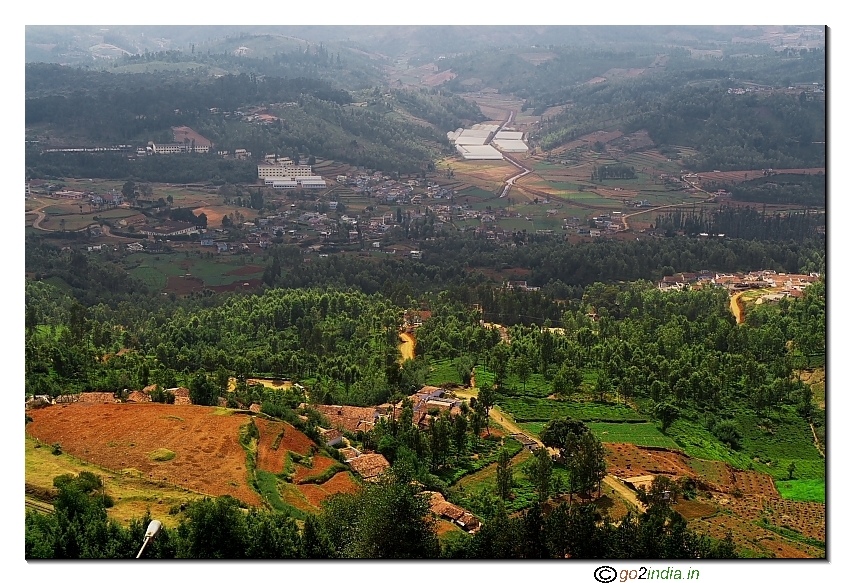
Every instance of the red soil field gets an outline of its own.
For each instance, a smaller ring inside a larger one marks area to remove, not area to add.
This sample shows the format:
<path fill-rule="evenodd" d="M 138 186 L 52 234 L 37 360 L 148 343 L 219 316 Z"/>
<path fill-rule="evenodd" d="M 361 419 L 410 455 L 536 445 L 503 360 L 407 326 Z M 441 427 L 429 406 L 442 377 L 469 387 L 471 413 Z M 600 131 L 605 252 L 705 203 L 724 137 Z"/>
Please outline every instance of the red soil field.
<path fill-rule="evenodd" d="M 230 284 L 215 286 L 210 286 L 208 289 L 212 290 L 218 293 L 255 288 L 259 287 L 260 283 L 260 278 L 250 280 L 234 282 Z"/>
<path fill-rule="evenodd" d="M 281 497 L 284 502 L 307 513 L 315 513 L 318 507 L 313 505 L 306 499 L 303 490 L 304 486 L 295 487 L 294 485 L 288 484 L 284 487 L 280 488 Z"/>
<path fill-rule="evenodd" d="M 298 489 L 304 496 L 310 504 L 318 509 L 322 501 L 328 497 L 328 494 L 317 485 L 313 484 L 303 484 L 298 486 Z"/>
<path fill-rule="evenodd" d="M 305 480 L 320 475 L 334 465 L 335 461 L 327 457 L 317 455 L 313 457 L 313 467 L 311 468 L 296 464 L 296 470 L 293 479 L 293 483 L 300 484 Z"/>
<path fill-rule="evenodd" d="M 293 451 L 302 455 L 309 455 L 311 447 L 315 447 L 314 442 L 293 426 L 286 422 L 270 421 L 257 417 L 255 421 L 260 432 L 261 437 L 260 442 L 260 448 L 263 448 L 267 437 L 270 436 L 268 443 L 269 448 L 283 428 L 284 434 L 278 446 L 278 451 Z"/>
<path fill-rule="evenodd" d="M 688 520 L 710 516 L 716 513 L 717 509 L 714 505 L 702 503 L 694 500 L 680 500 L 672 508 L 678 512 L 683 517 Z"/>
<path fill-rule="evenodd" d="M 811 546 L 779 538 L 776 534 L 757 526 L 754 522 L 764 517 L 776 526 L 793 529 L 812 539 L 825 540 L 825 505 L 816 503 L 784 500 L 780 497 L 770 476 L 753 471 L 739 470 L 719 461 L 697 460 L 675 451 L 649 449 L 630 444 L 605 444 L 608 451 L 606 458 L 609 473 L 621 478 L 652 474 L 665 475 L 673 479 L 689 475 L 698 481 L 699 487 L 710 498 L 691 501 L 681 500 L 673 507 L 694 526 L 696 530 L 723 539 L 727 530 L 731 531 L 737 545 L 759 552 L 773 552 L 778 557 L 803 557 L 818 556 L 819 550 Z M 715 514 L 721 509 L 727 512 Z"/>
<path fill-rule="evenodd" d="M 430 86 L 436 86 L 441 84 L 452 79 L 458 75 L 449 70 L 443 72 L 432 75 L 427 76 L 422 79 L 423 84 Z"/>
<path fill-rule="evenodd" d="M 330 495 L 341 493 L 355 493 L 360 487 L 355 481 L 350 473 L 351 472 L 339 472 L 326 482 L 321 485 L 322 490 L 326 491 Z"/>
<path fill-rule="evenodd" d="M 186 295 L 191 293 L 194 291 L 199 291 L 203 289 L 203 283 L 200 279 L 172 276 L 168 276 L 166 287 L 164 289 L 165 292 L 169 292 L 178 295 Z"/>
<path fill-rule="evenodd" d="M 343 493 L 355 493 L 360 487 L 352 477 L 351 472 L 339 472 L 326 482 L 322 484 L 301 484 L 297 486 L 298 491 L 317 509 L 320 508 L 321 502 L 330 497 L 336 494 Z"/>
<path fill-rule="evenodd" d="M 27 424 L 26 433 L 47 443 L 60 443 L 64 452 L 84 460 L 115 471 L 135 469 L 151 481 L 163 481 L 191 490 L 215 496 L 228 494 L 255 506 L 260 504 L 259 496 L 248 487 L 245 453 L 238 441 L 239 427 L 250 420 L 242 415 L 214 415 L 216 409 L 211 407 L 170 405 L 153 403 L 139 404 L 98 404 L 77 403 L 50 407 L 29 412 L 34 422 Z M 159 448 L 171 449 L 176 455 L 172 460 L 163 462 L 152 461 L 147 454 Z"/>

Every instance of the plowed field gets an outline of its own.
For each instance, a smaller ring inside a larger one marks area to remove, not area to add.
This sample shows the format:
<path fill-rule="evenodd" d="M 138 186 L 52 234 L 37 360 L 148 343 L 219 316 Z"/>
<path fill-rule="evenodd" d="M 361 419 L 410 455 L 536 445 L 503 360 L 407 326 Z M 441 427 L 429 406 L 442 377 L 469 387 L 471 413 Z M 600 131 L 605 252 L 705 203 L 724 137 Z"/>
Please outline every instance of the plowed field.
<path fill-rule="evenodd" d="M 303 484 L 296 486 L 298 490 L 315 508 L 319 508 L 322 501 L 335 494 L 347 492 L 348 493 L 355 493 L 360 487 L 352 477 L 350 472 L 339 472 L 326 482 L 322 484 Z"/>
<path fill-rule="evenodd" d="M 244 451 L 238 441 L 239 427 L 249 421 L 242 415 L 215 415 L 216 409 L 211 407 L 152 404 L 94 404 L 78 403 L 63 406 L 54 406 L 29 412 L 34 422 L 27 424 L 26 433 L 46 443 L 60 443 L 64 451 L 76 457 L 116 471 L 133 470 L 151 481 L 162 481 L 213 496 L 229 494 L 253 505 L 261 504 L 258 495 L 248 487 Z M 177 455 L 169 461 L 159 462 L 150 460 L 149 453 L 160 448 L 171 450 Z"/>
<path fill-rule="evenodd" d="M 255 421 L 260 433 L 257 456 L 257 468 L 277 474 L 283 471 L 287 451 L 292 451 L 302 455 L 309 454 L 311 447 L 315 445 L 307 436 L 288 423 L 271 421 L 257 417 Z M 277 448 L 273 446 L 282 432 Z"/>

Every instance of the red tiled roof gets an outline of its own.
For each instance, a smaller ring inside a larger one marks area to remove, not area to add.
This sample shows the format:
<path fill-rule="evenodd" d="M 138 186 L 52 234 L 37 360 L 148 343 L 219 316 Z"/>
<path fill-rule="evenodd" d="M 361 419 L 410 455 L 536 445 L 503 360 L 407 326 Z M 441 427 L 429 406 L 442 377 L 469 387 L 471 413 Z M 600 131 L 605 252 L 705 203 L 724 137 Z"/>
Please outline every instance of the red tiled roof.
<path fill-rule="evenodd" d="M 361 407 L 329 405 L 315 405 L 314 408 L 327 417 L 333 427 L 343 431 L 357 432 L 358 431 L 370 431 L 374 426 L 376 411 L 375 407 Z"/>
<path fill-rule="evenodd" d="M 330 442 L 342 437 L 342 432 L 336 429 L 332 429 L 323 433 L 323 436 L 326 442 Z"/>
<path fill-rule="evenodd" d="M 391 465 L 382 454 L 372 453 L 374 454 L 364 454 L 351 460 L 348 462 L 351 468 L 362 477 L 367 480 L 374 480 L 384 472 Z"/>

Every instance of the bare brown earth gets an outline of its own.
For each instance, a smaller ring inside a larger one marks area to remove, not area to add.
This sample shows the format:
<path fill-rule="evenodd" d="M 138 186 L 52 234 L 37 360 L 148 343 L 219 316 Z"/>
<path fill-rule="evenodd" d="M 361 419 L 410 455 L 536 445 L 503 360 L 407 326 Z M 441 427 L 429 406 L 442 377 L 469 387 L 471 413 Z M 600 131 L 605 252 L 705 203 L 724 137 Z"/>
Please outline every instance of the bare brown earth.
<path fill-rule="evenodd" d="M 200 278 L 180 276 L 168 276 L 166 287 L 164 288 L 164 292 L 173 294 L 180 296 L 189 294 L 195 291 L 201 291 L 204 287 L 203 281 Z"/>
<path fill-rule="evenodd" d="M 260 433 L 257 454 L 257 468 L 277 474 L 283 471 L 287 451 L 293 451 L 301 455 L 307 455 L 314 444 L 307 436 L 288 423 L 269 421 L 258 417 L 255 421 Z M 274 447 L 277 440 L 277 447 Z"/>
<path fill-rule="evenodd" d="M 605 444 L 608 451 L 606 458 L 609 473 L 605 482 L 610 484 L 612 480 L 648 475 L 664 475 L 674 480 L 687 476 L 697 481 L 699 495 L 696 500 L 681 500 L 672 507 L 686 518 L 695 531 L 723 539 L 728 530 L 739 547 L 761 554 L 772 553 L 779 557 L 818 557 L 822 552 L 816 547 L 789 540 L 759 526 L 759 521 L 766 520 L 773 526 L 791 529 L 813 539 L 825 541 L 825 505 L 819 503 L 790 501 L 781 498 L 770 476 L 753 471 L 739 470 L 719 461 L 697 460 L 677 451 L 642 447 L 631 444 Z"/>
<path fill-rule="evenodd" d="M 248 485 L 245 453 L 239 443 L 239 427 L 249 421 L 243 415 L 216 415 L 217 408 L 150 403 L 142 404 L 75 404 L 48 407 L 30 412 L 33 422 L 27 424 L 26 433 L 46 443 L 59 443 L 64 451 L 78 458 L 112 470 L 135 472 L 152 481 L 161 481 L 213 496 L 229 494 L 249 504 L 260 505 L 260 498 Z M 149 453 L 161 447 L 176 453 L 172 460 L 163 462 L 151 461 Z"/>

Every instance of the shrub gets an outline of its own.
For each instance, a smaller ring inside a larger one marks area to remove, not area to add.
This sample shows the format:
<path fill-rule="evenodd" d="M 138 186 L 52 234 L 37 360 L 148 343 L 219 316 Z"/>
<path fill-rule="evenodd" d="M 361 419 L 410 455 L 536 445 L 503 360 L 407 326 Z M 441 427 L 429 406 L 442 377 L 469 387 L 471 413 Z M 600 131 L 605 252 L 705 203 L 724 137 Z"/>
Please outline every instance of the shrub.
<path fill-rule="evenodd" d="M 176 457 L 176 453 L 168 449 L 164 448 L 158 448 L 147 455 L 152 461 L 156 461 L 163 462 L 172 460 Z"/>
<path fill-rule="evenodd" d="M 715 424 L 712 431 L 719 440 L 725 443 L 731 448 L 736 450 L 740 447 L 741 433 L 736 423 L 731 420 L 724 420 Z"/>
<path fill-rule="evenodd" d="M 50 447 L 52 447 L 52 451 L 51 451 L 53 455 L 61 455 L 62 453 L 61 445 L 59 443 L 55 443 Z"/>

